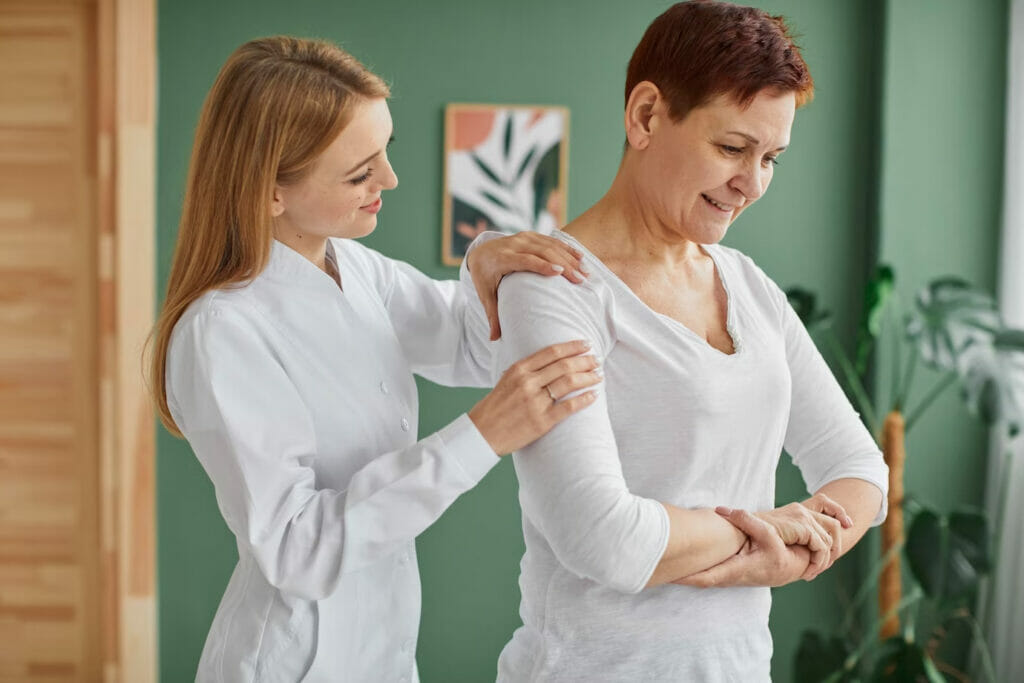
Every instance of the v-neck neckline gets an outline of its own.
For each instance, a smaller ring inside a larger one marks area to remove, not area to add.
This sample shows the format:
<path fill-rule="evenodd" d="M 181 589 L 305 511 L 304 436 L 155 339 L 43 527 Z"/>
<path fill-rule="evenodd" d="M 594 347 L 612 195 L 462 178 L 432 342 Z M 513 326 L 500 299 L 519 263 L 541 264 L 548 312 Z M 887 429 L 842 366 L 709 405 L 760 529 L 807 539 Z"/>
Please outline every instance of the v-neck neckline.
<path fill-rule="evenodd" d="M 716 252 L 715 245 L 699 245 L 700 249 L 712 260 L 716 277 L 721 283 L 726 296 L 726 332 L 731 340 L 733 348 L 732 353 L 727 353 L 712 345 L 708 340 L 680 321 L 672 317 L 655 310 L 644 301 L 614 272 L 577 239 L 561 230 L 555 230 L 554 235 L 563 237 L 578 248 L 614 283 L 626 291 L 635 301 L 668 326 L 684 333 L 709 351 L 723 358 L 733 358 L 739 356 L 743 349 L 742 340 L 738 332 L 734 298 Z"/>

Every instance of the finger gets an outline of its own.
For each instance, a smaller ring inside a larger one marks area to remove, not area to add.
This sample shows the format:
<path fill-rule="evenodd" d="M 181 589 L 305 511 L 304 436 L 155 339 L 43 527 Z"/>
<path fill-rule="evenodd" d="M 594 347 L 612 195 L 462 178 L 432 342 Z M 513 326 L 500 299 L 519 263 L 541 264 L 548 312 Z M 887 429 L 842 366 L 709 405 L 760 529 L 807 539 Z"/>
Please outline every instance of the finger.
<path fill-rule="evenodd" d="M 832 545 L 830 553 L 830 559 L 827 568 L 831 566 L 842 553 L 842 524 L 836 519 L 823 513 L 814 513 L 819 524 L 821 525 L 832 540 Z"/>
<path fill-rule="evenodd" d="M 678 580 L 679 584 L 705 588 L 710 588 L 718 586 L 730 586 L 743 585 L 747 565 L 750 561 L 743 556 L 736 555 L 710 568 Z"/>
<path fill-rule="evenodd" d="M 591 354 L 582 354 L 576 356 L 560 359 L 536 372 L 536 380 L 543 385 L 550 385 L 561 378 L 575 373 L 591 371 L 599 367 L 599 361 Z"/>
<path fill-rule="evenodd" d="M 493 289 L 489 289 L 486 295 L 481 301 L 486 316 L 489 323 L 490 331 L 490 340 L 494 341 L 500 338 L 500 326 L 498 314 L 497 290 Z"/>
<path fill-rule="evenodd" d="M 597 384 L 602 381 L 603 375 L 599 369 L 595 369 L 589 372 L 581 372 L 564 375 L 549 384 L 545 385 L 550 394 L 559 400 L 577 391 Z"/>
<path fill-rule="evenodd" d="M 558 423 L 575 413 L 592 404 L 596 399 L 597 394 L 595 390 L 591 390 L 584 393 L 562 401 L 557 403 L 553 403 L 548 413 L 554 424 Z"/>
<path fill-rule="evenodd" d="M 548 346 L 521 360 L 516 365 L 528 372 L 535 372 L 563 358 L 579 355 L 591 349 L 591 343 L 585 340 L 576 340 Z"/>
<path fill-rule="evenodd" d="M 538 255 L 529 253 L 516 253 L 512 260 L 510 272 L 531 272 L 546 276 L 552 276 L 566 273 L 566 266 Z"/>
<path fill-rule="evenodd" d="M 516 242 L 514 248 L 526 255 L 530 255 L 562 269 L 564 277 L 572 282 L 579 283 L 588 275 L 582 264 L 582 254 L 556 238 L 546 236 L 531 232 L 525 232 L 511 238 Z"/>
<path fill-rule="evenodd" d="M 746 534 L 755 542 L 767 546 L 773 546 L 781 543 L 778 533 L 768 524 L 747 511 L 742 509 L 716 508 L 717 512 Z"/>
<path fill-rule="evenodd" d="M 583 253 L 560 240 L 556 238 L 530 231 L 525 231 L 518 234 L 526 237 L 540 246 L 540 248 L 548 248 L 564 254 L 577 265 L 580 265 L 583 259 Z"/>
<path fill-rule="evenodd" d="M 840 521 L 844 528 L 849 528 L 853 526 L 853 520 L 849 516 L 841 505 L 827 496 L 819 493 L 815 495 L 812 499 L 818 502 L 819 511 L 832 517 Z"/>

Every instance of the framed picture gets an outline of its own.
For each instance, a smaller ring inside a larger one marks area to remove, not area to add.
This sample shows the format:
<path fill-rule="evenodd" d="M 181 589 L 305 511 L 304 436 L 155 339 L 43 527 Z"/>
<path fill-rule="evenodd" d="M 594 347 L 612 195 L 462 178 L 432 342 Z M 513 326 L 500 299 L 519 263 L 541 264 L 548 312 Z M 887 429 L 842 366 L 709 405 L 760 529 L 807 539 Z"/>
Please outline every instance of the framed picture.
<path fill-rule="evenodd" d="M 511 234 L 525 230 L 534 230 L 546 234 L 564 225 L 566 216 L 569 116 L 567 107 L 465 104 L 448 104 L 445 117 L 445 175 L 442 232 L 442 261 L 448 265 L 459 265 L 470 242 L 484 230 L 495 230 Z"/>

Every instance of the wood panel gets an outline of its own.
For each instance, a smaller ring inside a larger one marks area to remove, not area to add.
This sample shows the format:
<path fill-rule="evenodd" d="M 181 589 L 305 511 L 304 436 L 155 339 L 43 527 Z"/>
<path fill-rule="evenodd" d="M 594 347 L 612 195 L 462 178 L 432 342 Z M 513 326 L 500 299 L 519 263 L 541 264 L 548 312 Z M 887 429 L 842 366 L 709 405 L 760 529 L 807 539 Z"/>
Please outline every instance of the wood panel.
<path fill-rule="evenodd" d="M 5 681 L 98 680 L 100 676 L 98 621 L 99 580 L 97 295 L 94 125 L 92 5 L 73 2 L 4 2 L 0 2 L 0 191 L 0 679 Z"/>
<path fill-rule="evenodd" d="M 154 198 L 155 0 L 0 0 L 0 681 L 97 681 L 143 683 L 156 680 L 155 591 L 154 424 L 140 374 L 140 352 L 154 314 Z"/>

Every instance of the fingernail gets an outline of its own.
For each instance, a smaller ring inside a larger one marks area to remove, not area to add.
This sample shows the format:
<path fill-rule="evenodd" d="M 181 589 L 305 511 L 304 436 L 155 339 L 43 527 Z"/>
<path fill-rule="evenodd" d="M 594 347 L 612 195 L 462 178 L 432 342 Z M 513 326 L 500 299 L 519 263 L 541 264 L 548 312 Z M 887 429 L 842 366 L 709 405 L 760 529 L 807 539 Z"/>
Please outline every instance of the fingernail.
<path fill-rule="evenodd" d="M 563 273 L 565 269 L 560 265 L 554 264 L 550 267 L 557 273 Z"/>
<path fill-rule="evenodd" d="M 585 279 L 585 278 L 584 274 L 579 271 L 574 269 L 572 273 L 575 277 L 581 279 Z"/>
<path fill-rule="evenodd" d="M 589 277 L 590 273 L 587 269 L 583 268 L 581 264 L 578 270 L 582 274 Z"/>
<path fill-rule="evenodd" d="M 585 349 L 591 349 L 592 347 L 591 342 L 584 340 L 583 339 L 582 344 Z"/>
<path fill-rule="evenodd" d="M 599 378 L 603 378 L 604 377 L 604 373 L 602 369 L 600 367 L 596 368 L 592 371 L 594 375 L 595 375 Z"/>
<path fill-rule="evenodd" d="M 718 506 L 715 508 L 715 512 L 723 516 L 727 516 L 731 515 L 733 511 L 731 508 L 723 506 Z"/>
<path fill-rule="evenodd" d="M 844 515 L 844 522 L 848 528 L 852 527 L 854 523 L 852 519 L 852 518 L 847 515 Z"/>

